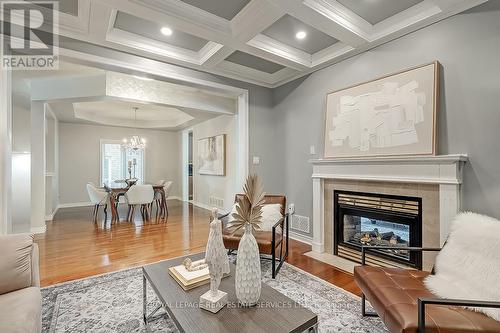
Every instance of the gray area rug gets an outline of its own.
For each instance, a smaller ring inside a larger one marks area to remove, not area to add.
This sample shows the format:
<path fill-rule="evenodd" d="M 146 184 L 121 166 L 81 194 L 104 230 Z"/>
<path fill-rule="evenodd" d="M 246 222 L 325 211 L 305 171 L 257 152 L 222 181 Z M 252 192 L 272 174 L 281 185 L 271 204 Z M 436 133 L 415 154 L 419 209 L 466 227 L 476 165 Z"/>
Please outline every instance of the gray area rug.
<path fill-rule="evenodd" d="M 146 332 L 142 319 L 142 275 L 140 267 L 47 287 L 42 289 L 43 332 L 57 333 L 66 332 Z M 284 264 L 276 279 L 271 279 L 270 262 L 262 262 L 263 282 L 319 315 L 319 332 L 348 332 L 355 333 L 362 332 L 371 333 L 388 332 L 379 318 L 363 318 L 360 314 L 360 298 L 288 264 Z M 153 332 L 177 332 L 175 324 L 162 309 L 151 321 L 149 329 Z M 152 310 L 159 302 L 149 287 L 148 300 L 152 300 L 148 307 Z"/>

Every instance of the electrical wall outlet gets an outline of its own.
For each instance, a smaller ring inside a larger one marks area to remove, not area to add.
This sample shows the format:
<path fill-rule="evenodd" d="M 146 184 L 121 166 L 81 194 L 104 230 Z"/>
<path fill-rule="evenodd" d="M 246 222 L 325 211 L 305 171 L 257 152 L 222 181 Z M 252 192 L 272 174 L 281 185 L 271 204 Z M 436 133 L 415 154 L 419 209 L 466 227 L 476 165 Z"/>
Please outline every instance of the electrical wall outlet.
<path fill-rule="evenodd" d="M 259 165 L 260 163 L 260 157 L 258 156 L 253 156 L 252 163 L 254 165 Z"/>
<path fill-rule="evenodd" d="M 315 155 L 316 153 L 315 149 L 315 145 L 311 145 L 310 148 L 310 153 L 311 155 Z"/>
<path fill-rule="evenodd" d="M 295 212 L 295 206 L 293 203 L 288 206 L 288 211 L 289 215 L 293 215 Z"/>

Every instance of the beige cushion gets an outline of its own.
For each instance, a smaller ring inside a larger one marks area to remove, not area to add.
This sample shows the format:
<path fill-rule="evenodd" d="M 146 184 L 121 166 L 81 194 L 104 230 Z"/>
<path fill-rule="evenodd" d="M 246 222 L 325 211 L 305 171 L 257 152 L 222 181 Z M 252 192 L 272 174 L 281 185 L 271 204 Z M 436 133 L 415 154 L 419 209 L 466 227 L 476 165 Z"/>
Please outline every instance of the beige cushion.
<path fill-rule="evenodd" d="M 41 296 L 40 289 L 36 287 L 27 288 L 0 295 L 0 332 L 5 333 L 26 333 L 41 332 Z"/>
<path fill-rule="evenodd" d="M 33 236 L 28 234 L 20 234 L 14 235 L 0 236 L 0 295 L 24 288 L 30 287 L 32 285 L 32 281 L 31 266 L 32 268 L 31 256 L 33 240 Z"/>

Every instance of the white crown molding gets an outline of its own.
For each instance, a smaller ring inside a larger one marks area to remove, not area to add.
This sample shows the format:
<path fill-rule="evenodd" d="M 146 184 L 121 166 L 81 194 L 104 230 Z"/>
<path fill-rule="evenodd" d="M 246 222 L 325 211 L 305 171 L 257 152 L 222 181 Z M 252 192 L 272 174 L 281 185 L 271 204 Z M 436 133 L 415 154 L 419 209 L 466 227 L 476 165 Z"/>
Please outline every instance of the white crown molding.
<path fill-rule="evenodd" d="M 209 29 L 215 31 L 225 33 L 230 33 L 231 29 L 229 21 L 178 0 L 130 0 L 130 2 L 145 6 L 156 11 L 184 20 L 202 27 L 205 29 Z"/>
<path fill-rule="evenodd" d="M 334 60 L 354 50 L 354 48 L 348 45 L 346 45 L 341 42 L 338 42 L 333 45 L 329 47 L 319 51 L 312 55 L 312 67 L 315 67 L 329 61 Z"/>
<path fill-rule="evenodd" d="M 232 36 L 238 40 L 244 43 L 253 38 L 287 13 L 280 7 L 273 4 L 266 0 L 252 0 L 243 8 L 241 12 L 236 15 L 231 21 Z"/>
<path fill-rule="evenodd" d="M 337 2 L 333 0 L 304 0 L 303 4 L 308 7 L 331 20 L 345 29 L 360 37 L 366 41 L 369 41 L 372 28 L 371 24 Z"/>
<path fill-rule="evenodd" d="M 91 0 L 78 0 L 78 16 L 74 16 L 66 13 L 59 13 L 59 30 L 67 30 L 78 33 L 86 34 L 89 32 L 89 28 L 91 8 Z"/>
<path fill-rule="evenodd" d="M 311 67 L 311 55 L 306 52 L 297 49 L 289 46 L 278 41 L 263 34 L 259 34 L 251 40 L 246 43 L 251 46 L 262 50 L 281 57 L 301 65 L 305 67 Z"/>
<path fill-rule="evenodd" d="M 61 35 L 126 52 L 133 52 L 144 57 L 151 56 L 151 58 L 267 87 L 276 87 L 283 84 L 370 49 L 391 40 L 483 3 L 488 0 L 426 0 L 375 25 L 371 24 L 334 0 L 252 0 L 230 21 L 216 16 L 179 0 L 79 0 L 79 17 L 61 13 L 59 25 Z M 155 22 L 167 23 L 175 29 L 208 40 L 207 44 L 197 52 L 181 48 L 114 28 L 114 23 L 118 10 Z M 261 33 L 285 14 L 291 15 L 305 23 L 339 40 L 339 42 L 313 54 L 309 54 L 266 36 Z M 235 49 L 287 67 L 272 75 L 245 67 L 228 65 L 224 61 Z M 103 18 L 109 15 L 107 30 Z"/>
<path fill-rule="evenodd" d="M 215 42 L 209 41 L 198 53 L 198 57 L 199 57 L 198 61 L 200 65 L 204 64 L 209 60 L 220 50 L 225 46 L 223 45 Z"/>

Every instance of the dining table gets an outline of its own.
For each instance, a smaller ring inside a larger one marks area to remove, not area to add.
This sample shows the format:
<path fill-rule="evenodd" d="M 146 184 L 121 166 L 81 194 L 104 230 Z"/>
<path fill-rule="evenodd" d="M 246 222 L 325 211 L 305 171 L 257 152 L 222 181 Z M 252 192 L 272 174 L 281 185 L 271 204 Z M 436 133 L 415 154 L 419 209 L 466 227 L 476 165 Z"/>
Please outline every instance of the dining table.
<path fill-rule="evenodd" d="M 126 192 L 131 188 L 125 183 L 112 183 L 104 185 L 104 189 L 109 193 L 109 197 L 110 205 L 112 216 L 112 221 L 119 221 L 118 205 L 120 197 L 125 196 Z M 155 193 L 160 193 L 161 197 L 160 202 L 160 207 L 159 214 L 160 218 L 165 218 L 166 213 L 167 209 L 166 197 L 164 189 L 164 185 L 154 184 L 148 184 L 152 186 Z M 147 183 L 143 185 L 148 185 Z"/>

